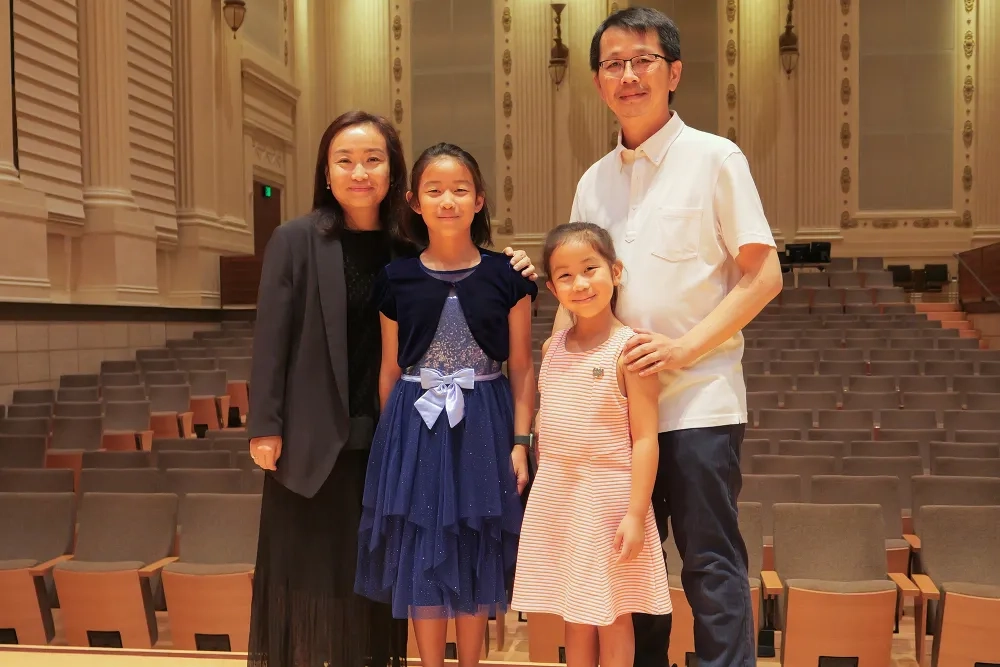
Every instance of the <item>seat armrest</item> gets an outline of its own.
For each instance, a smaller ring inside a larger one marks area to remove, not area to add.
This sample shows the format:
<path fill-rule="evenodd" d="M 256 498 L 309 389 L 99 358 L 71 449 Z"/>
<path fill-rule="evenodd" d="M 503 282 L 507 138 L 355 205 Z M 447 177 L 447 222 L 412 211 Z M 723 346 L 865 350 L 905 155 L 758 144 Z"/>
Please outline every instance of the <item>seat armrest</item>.
<path fill-rule="evenodd" d="M 924 600 L 938 600 L 940 597 L 940 593 L 932 581 L 927 575 L 921 574 L 915 574 L 911 576 L 913 581 L 918 587 Z"/>
<path fill-rule="evenodd" d="M 139 576 L 148 578 L 159 572 L 163 567 L 172 562 L 177 561 L 179 557 L 172 556 L 166 557 L 148 565 L 143 567 L 138 570 Z"/>
<path fill-rule="evenodd" d="M 920 538 L 916 535 L 912 534 L 903 534 L 903 539 L 907 541 L 913 551 L 919 552 L 921 548 L 921 542 Z"/>
<path fill-rule="evenodd" d="M 59 563 L 64 562 L 73 558 L 69 553 L 65 555 L 62 555 L 48 561 L 29 568 L 29 575 L 33 577 L 43 576 L 53 569 Z"/>
<path fill-rule="evenodd" d="M 765 571 L 760 572 L 761 581 L 766 595 L 769 596 L 777 596 L 783 594 L 783 586 L 779 577 L 775 571 Z"/>
<path fill-rule="evenodd" d="M 919 587 L 904 574 L 900 573 L 889 573 L 889 577 L 896 585 L 901 594 L 906 598 L 916 598 L 920 593 Z"/>

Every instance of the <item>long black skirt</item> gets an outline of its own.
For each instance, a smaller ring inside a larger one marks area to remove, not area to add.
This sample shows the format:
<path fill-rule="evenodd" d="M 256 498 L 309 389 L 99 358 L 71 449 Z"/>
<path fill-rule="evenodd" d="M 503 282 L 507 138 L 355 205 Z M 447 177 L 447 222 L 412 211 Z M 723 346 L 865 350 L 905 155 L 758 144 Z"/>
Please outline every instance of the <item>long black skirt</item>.
<path fill-rule="evenodd" d="M 377 604 L 353 593 L 362 498 L 368 451 L 342 451 L 328 479 L 313 498 L 306 498 L 290 491 L 267 474 L 264 482 L 252 605 L 248 658 L 248 667 L 381 667 L 405 664 L 407 623 L 392 619 L 390 606 Z"/>

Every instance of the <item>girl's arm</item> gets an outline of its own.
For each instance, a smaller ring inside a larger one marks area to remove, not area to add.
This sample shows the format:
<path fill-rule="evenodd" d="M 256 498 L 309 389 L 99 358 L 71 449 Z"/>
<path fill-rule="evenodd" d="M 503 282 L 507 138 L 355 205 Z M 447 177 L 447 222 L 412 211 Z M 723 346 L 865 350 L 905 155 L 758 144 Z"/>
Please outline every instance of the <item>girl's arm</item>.
<path fill-rule="evenodd" d="M 534 415 L 536 386 L 532 353 L 531 330 L 531 296 L 524 296 L 511 310 L 508 317 L 510 349 L 507 362 L 509 379 L 511 384 L 514 402 L 514 435 L 526 435 L 530 433 Z M 518 483 L 519 493 L 527 482 L 527 454 L 525 446 L 516 446 L 513 454 Z"/>
<path fill-rule="evenodd" d="M 382 345 L 382 356 L 379 377 L 379 389 L 380 411 L 384 410 L 387 401 L 392 390 L 403 372 L 397 362 L 398 346 L 398 323 L 384 315 L 380 313 Z"/>
<path fill-rule="evenodd" d="M 626 515 L 622 520 L 615 538 L 614 548 L 620 551 L 619 562 L 629 562 L 641 553 L 645 540 L 645 519 L 649 510 L 658 464 L 658 397 L 660 386 L 659 378 L 655 375 L 643 377 L 636 372 L 630 372 L 625 369 L 624 354 L 618 361 L 619 386 L 624 385 L 624 394 L 629 398 L 629 420 L 633 443 L 632 452 L 630 500 Z"/>
<path fill-rule="evenodd" d="M 658 440 L 658 400 L 660 388 L 660 381 L 657 375 L 642 377 L 636 372 L 624 371 L 624 383 L 629 402 L 629 419 L 633 442 L 632 457 L 632 485 L 628 513 L 639 517 L 644 521 L 649 508 L 658 466 L 659 445 Z"/>

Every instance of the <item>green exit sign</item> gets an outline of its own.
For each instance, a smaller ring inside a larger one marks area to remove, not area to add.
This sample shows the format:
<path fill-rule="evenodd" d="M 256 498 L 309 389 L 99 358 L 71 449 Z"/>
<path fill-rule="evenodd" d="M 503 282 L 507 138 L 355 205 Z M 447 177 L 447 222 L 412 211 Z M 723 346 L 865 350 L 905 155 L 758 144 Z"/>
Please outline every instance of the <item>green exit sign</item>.
<path fill-rule="evenodd" d="M 264 185 L 262 188 L 262 192 L 264 197 L 269 199 L 272 195 L 272 187 L 268 185 Z"/>

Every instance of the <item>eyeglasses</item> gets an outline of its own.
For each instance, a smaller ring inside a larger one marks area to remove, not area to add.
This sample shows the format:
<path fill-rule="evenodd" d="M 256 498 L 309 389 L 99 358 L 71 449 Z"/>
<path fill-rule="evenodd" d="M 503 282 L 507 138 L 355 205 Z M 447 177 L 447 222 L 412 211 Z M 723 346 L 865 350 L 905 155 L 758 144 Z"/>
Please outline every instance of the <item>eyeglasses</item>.
<path fill-rule="evenodd" d="M 641 54 L 628 59 L 611 59 L 599 62 L 599 66 L 602 72 L 609 76 L 619 78 L 623 76 L 626 68 L 626 63 L 630 63 L 633 72 L 637 75 L 645 74 L 654 68 L 660 59 L 668 63 L 673 62 L 664 56 L 657 54 Z"/>

